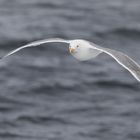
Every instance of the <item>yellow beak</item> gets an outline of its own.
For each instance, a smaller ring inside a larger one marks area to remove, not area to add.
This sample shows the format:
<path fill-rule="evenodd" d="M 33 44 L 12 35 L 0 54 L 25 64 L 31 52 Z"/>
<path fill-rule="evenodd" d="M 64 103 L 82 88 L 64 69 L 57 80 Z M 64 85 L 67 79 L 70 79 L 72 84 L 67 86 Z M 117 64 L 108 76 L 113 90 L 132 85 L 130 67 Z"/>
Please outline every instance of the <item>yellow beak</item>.
<path fill-rule="evenodd" d="M 75 50 L 77 49 L 70 47 L 69 48 L 70 53 L 75 53 L 77 51 Z"/>

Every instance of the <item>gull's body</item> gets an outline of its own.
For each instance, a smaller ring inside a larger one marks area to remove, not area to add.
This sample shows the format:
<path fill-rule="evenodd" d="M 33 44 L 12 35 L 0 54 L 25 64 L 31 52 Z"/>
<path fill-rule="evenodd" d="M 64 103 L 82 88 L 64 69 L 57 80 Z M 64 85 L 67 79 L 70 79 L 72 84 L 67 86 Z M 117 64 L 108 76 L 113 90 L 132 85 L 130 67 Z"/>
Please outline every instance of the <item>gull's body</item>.
<path fill-rule="evenodd" d="M 61 43 L 65 43 L 69 44 L 69 50 L 72 55 L 79 60 L 82 61 L 88 60 L 94 58 L 100 54 L 103 53 L 105 53 L 109 55 L 114 58 L 117 62 L 125 68 L 139 81 L 140 81 L 140 67 L 135 61 L 125 54 L 121 52 L 114 50 L 106 48 L 104 48 L 93 43 L 85 40 L 80 39 L 70 40 L 66 40 L 58 38 L 51 38 L 53 39 L 48 39 L 44 40 L 36 41 L 20 47 L 10 52 L 2 58 L 2 59 L 7 57 L 24 48 L 29 47 L 38 46 L 45 43 L 51 43 L 56 42 Z"/>

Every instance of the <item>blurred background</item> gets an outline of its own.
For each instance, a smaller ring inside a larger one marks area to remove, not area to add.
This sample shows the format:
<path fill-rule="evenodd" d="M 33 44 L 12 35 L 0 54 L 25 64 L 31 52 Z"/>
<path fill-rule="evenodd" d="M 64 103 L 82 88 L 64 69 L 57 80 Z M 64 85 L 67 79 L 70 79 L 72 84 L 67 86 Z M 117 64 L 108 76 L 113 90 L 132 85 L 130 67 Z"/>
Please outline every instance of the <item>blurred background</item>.
<path fill-rule="evenodd" d="M 96 59 L 85 62 L 79 62 L 69 54 L 67 45 L 55 43 L 37 47 L 29 48 L 25 49 L 14 55 L 0 62 L 0 140 L 140 140 L 140 84 L 132 77 L 130 73 L 119 65 L 109 56 L 105 54 L 100 55 Z M 13 49 L 32 41 L 54 37 L 69 39 L 73 39 L 78 38 L 85 39 L 106 47 L 122 51 L 130 56 L 140 64 L 140 0 L 0 0 L 0 57 Z"/>

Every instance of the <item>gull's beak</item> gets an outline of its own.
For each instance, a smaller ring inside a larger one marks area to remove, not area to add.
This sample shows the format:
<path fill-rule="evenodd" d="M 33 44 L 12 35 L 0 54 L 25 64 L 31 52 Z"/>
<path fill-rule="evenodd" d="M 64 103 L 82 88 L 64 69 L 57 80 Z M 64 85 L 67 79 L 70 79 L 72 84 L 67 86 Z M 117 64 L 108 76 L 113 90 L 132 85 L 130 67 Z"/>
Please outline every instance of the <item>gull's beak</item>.
<path fill-rule="evenodd" d="M 75 53 L 76 51 L 76 49 L 71 47 L 69 47 L 69 52 L 71 53 Z"/>

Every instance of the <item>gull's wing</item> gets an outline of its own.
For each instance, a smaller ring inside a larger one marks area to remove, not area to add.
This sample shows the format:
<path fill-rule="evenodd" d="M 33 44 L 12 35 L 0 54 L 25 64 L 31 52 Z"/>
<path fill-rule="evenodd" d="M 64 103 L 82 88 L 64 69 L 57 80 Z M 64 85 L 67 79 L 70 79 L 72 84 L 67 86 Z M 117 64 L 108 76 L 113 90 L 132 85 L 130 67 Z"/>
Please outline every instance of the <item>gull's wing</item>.
<path fill-rule="evenodd" d="M 54 42 L 66 43 L 70 43 L 70 40 L 66 40 L 59 38 L 49 38 L 51 39 L 46 39 L 32 42 L 23 46 L 20 47 L 10 52 L 6 55 L 1 58 L 2 59 L 7 57 L 11 55 L 24 48 L 37 46 L 42 44 Z"/>
<path fill-rule="evenodd" d="M 106 48 L 104 48 L 93 43 L 89 42 L 91 46 L 92 49 L 96 49 L 101 51 L 113 57 L 116 61 L 130 72 L 140 83 L 140 66 L 131 58 L 125 54 L 121 52 L 114 50 Z"/>

